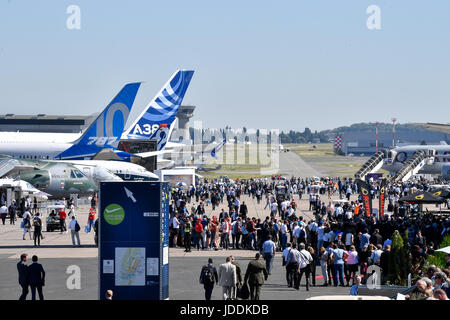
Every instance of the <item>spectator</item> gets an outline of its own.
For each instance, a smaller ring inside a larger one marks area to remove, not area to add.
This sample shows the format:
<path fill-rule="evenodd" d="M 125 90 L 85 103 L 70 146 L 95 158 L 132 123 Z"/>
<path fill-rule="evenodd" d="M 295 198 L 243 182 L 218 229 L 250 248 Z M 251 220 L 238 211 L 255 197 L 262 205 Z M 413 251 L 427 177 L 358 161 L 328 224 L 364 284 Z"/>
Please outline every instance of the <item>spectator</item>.
<path fill-rule="evenodd" d="M 311 271 L 311 263 L 313 259 L 310 253 L 306 250 L 305 249 L 305 244 L 300 242 L 299 247 L 299 254 L 300 258 L 299 263 L 299 284 L 301 281 L 302 275 L 305 274 L 306 286 L 306 291 L 309 291 L 309 279 Z"/>
<path fill-rule="evenodd" d="M 274 242 L 272 241 L 272 237 L 273 236 L 269 235 L 268 240 L 264 242 L 262 247 L 263 251 L 264 260 L 266 261 L 266 268 L 268 272 L 269 275 L 271 275 L 272 268 L 275 255 L 276 251 L 276 246 Z"/>
<path fill-rule="evenodd" d="M 19 276 L 18 280 L 20 285 L 22 289 L 22 293 L 20 297 L 19 296 L 19 300 L 26 300 L 27 295 L 29 291 L 28 289 L 29 285 L 29 272 L 28 274 L 29 269 L 28 265 L 26 263 L 28 258 L 28 254 L 22 254 L 20 257 L 20 261 L 17 265 L 18 274 Z"/>
<path fill-rule="evenodd" d="M 61 235 L 63 232 L 67 233 L 67 230 L 65 221 L 67 217 L 67 214 L 63 208 L 62 210 L 60 210 L 58 214 L 60 219 L 60 223 Z"/>
<path fill-rule="evenodd" d="M 354 245 L 351 245 L 348 254 L 347 262 L 348 266 L 348 271 L 346 277 L 347 282 L 347 286 L 349 286 L 349 283 L 350 279 L 353 279 L 352 285 L 355 285 L 356 275 L 357 270 L 358 272 L 358 267 L 359 263 L 358 258 L 358 253 Z"/>
<path fill-rule="evenodd" d="M 88 233 L 90 233 L 95 221 L 95 210 L 92 208 L 90 208 L 88 218 Z"/>
<path fill-rule="evenodd" d="M 34 233 L 33 238 L 34 236 L 34 246 L 40 246 L 40 240 L 42 236 L 42 221 L 40 217 L 38 212 L 36 212 L 36 216 L 33 219 L 33 223 Z"/>
<path fill-rule="evenodd" d="M 237 284 L 237 279 L 236 266 L 231 263 L 232 259 L 231 257 L 226 257 L 226 263 L 220 265 L 219 270 L 219 284 L 223 289 L 223 300 L 231 300 L 233 295 L 233 289 L 234 291 Z"/>
<path fill-rule="evenodd" d="M 259 253 L 257 253 L 254 260 L 250 261 L 247 268 L 244 280 L 245 283 L 248 283 L 250 291 L 250 300 L 260 300 L 261 287 L 264 283 L 264 280 L 267 280 L 268 276 L 268 273 L 266 268 L 260 259 L 261 257 Z"/>
<path fill-rule="evenodd" d="M 79 233 L 80 229 L 80 227 L 75 217 L 76 216 L 72 216 L 72 219 L 68 226 L 68 227 L 71 231 L 71 233 L 72 243 L 74 247 L 76 246 L 75 237 L 76 237 L 78 245 L 79 246 L 81 246 L 80 241 Z"/>
<path fill-rule="evenodd" d="M 36 290 L 38 291 L 39 297 L 40 300 L 44 300 L 43 291 L 42 293 L 42 288 L 45 284 L 45 272 L 41 264 L 38 263 L 38 258 L 35 254 L 32 258 L 33 263 L 29 266 L 28 270 L 29 276 L 29 282 L 31 289 L 32 296 L 32 300 L 36 300 Z"/>
<path fill-rule="evenodd" d="M 111 290 L 107 290 L 105 294 L 105 299 L 108 300 L 112 300 L 113 295 L 113 291 Z"/>
<path fill-rule="evenodd" d="M 445 291 L 441 289 L 438 289 L 434 291 L 433 296 L 435 299 L 440 300 L 449 300 L 447 295 Z"/>
<path fill-rule="evenodd" d="M 210 258 L 208 260 L 208 264 L 202 267 L 200 278 L 199 282 L 204 285 L 205 295 L 205 300 L 207 301 L 211 300 L 211 297 L 215 282 L 217 284 L 219 280 L 218 279 L 218 274 L 216 269 L 213 264 L 213 260 L 214 259 Z"/>
<path fill-rule="evenodd" d="M 355 296 L 359 295 L 358 294 L 359 285 L 361 284 L 361 276 L 357 276 L 356 279 L 353 284 L 350 290 L 350 295 Z"/>

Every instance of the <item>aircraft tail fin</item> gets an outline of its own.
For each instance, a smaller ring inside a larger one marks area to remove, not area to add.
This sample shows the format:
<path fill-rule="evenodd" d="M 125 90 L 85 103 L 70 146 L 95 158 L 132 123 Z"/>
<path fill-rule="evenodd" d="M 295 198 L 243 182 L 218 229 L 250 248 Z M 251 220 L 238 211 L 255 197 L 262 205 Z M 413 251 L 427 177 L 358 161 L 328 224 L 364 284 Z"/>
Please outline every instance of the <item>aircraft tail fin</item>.
<path fill-rule="evenodd" d="M 223 139 L 223 141 L 213 148 L 210 153 L 212 157 L 215 157 L 213 158 L 217 159 L 217 154 L 216 156 L 217 152 L 218 152 L 222 149 L 226 142 L 226 139 Z"/>
<path fill-rule="evenodd" d="M 56 159 L 83 159 L 88 158 L 96 154 L 101 150 L 105 148 L 116 149 L 136 96 L 141 83 L 127 83 L 96 119 L 85 131 L 80 138 L 75 141 L 72 146 L 57 156 Z"/>
<path fill-rule="evenodd" d="M 157 139 L 157 150 L 163 149 L 168 139 L 171 128 L 190 82 L 193 75 L 194 71 L 190 70 L 177 70 L 139 116 L 135 120 L 130 127 L 126 130 L 122 136 L 123 139 Z"/>

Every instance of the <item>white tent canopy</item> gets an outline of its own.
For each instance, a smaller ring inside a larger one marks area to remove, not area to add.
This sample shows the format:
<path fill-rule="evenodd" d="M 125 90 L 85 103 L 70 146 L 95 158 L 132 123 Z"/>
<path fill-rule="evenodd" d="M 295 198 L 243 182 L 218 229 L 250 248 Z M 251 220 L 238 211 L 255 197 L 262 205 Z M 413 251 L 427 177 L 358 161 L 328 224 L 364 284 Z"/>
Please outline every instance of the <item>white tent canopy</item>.
<path fill-rule="evenodd" d="M 436 252 L 443 252 L 447 254 L 450 254 L 450 246 L 447 246 L 447 247 L 436 250 Z"/>

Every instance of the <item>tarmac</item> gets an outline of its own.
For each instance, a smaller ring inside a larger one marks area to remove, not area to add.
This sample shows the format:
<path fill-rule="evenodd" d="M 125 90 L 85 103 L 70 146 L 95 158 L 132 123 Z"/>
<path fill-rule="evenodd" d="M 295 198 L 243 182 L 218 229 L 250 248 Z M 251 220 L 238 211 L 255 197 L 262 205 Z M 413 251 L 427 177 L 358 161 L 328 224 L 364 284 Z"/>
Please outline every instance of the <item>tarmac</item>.
<path fill-rule="evenodd" d="M 22 253 L 27 253 L 30 259 L 36 254 L 47 272 L 44 294 L 47 299 L 65 300 L 92 299 L 98 299 L 98 250 L 95 245 L 93 233 L 85 233 L 84 229 L 88 216 L 88 207 L 81 207 L 74 210 L 81 227 L 80 235 L 81 247 L 73 247 L 70 233 L 50 232 L 45 232 L 45 225 L 40 247 L 34 247 L 34 243 L 27 234 L 26 240 L 22 240 L 23 231 L 20 227 L 20 218 L 15 225 L 9 225 L 9 219 L 4 226 L 0 224 L 0 263 L 2 267 L 0 271 L 0 299 L 17 299 L 20 294 L 20 290 L 16 266 Z M 233 254 L 242 267 L 244 273 L 249 260 L 254 258 L 256 251 L 244 250 L 228 250 L 208 251 L 195 249 L 188 253 L 184 252 L 184 248 L 170 248 L 169 252 L 170 280 L 170 299 L 185 299 L 192 300 L 203 299 L 204 295 L 203 289 L 198 280 L 201 268 L 207 262 L 207 258 L 212 257 L 215 261 L 216 266 L 224 262 L 226 256 Z M 262 290 L 262 299 L 304 299 L 311 296 L 318 295 L 348 294 L 350 288 L 332 287 L 312 287 L 310 292 L 306 292 L 304 287 L 297 291 L 285 285 L 285 272 L 282 266 L 279 253 L 274 262 L 274 270 Z M 255 217 L 263 219 L 270 213 L 269 208 L 265 209 L 265 198 L 258 205 L 257 200 L 243 194 L 240 200 L 247 204 L 250 217 Z M 67 272 L 68 266 L 76 265 L 80 268 L 81 282 L 81 289 L 75 289 L 71 290 L 67 288 L 67 281 L 70 276 Z M 307 196 L 300 200 L 296 194 L 295 199 L 299 206 L 296 213 L 303 216 L 308 220 L 313 218 L 312 212 L 308 211 L 309 203 Z M 208 216 L 219 215 L 221 208 L 225 208 L 226 204 L 220 204 L 213 212 L 210 205 L 205 208 Z M 213 299 L 221 299 L 221 288 L 215 287 L 213 294 Z M 327 195 L 321 196 L 328 202 Z M 198 203 L 190 203 L 189 208 Z M 318 284 L 322 284 L 322 280 L 318 279 Z M 336 194 L 332 199 L 338 199 Z M 357 197 L 353 194 L 352 200 Z M 316 273 L 320 274 L 319 267 Z"/>

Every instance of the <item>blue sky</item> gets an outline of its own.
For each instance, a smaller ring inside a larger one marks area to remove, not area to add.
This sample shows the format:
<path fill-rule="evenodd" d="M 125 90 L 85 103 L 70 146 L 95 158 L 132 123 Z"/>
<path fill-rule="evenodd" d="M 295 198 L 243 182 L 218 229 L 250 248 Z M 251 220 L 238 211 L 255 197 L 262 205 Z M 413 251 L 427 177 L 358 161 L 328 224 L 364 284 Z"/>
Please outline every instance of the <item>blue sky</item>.
<path fill-rule="evenodd" d="M 225 126 L 255 128 L 305 129 L 322 130 L 360 122 L 389 122 L 393 116 L 400 122 L 450 122 L 450 18 L 450 1 L 311 0 L 305 1 L 210 1 L 205 0 L 181 1 L 112 1 L 50 0 L 44 1 L 0 0 L 0 71 L 1 113 L 30 114 L 88 114 L 101 111 L 124 84 L 133 81 L 144 81 L 133 108 L 142 109 L 177 68 L 194 69 L 195 73 L 183 103 L 197 105 L 195 119 L 203 121 L 205 127 L 221 128 Z M 81 8 L 81 30 L 66 29 L 67 7 L 73 4 Z M 366 9 L 370 5 L 378 5 L 381 10 L 381 30 L 368 30 Z"/>

